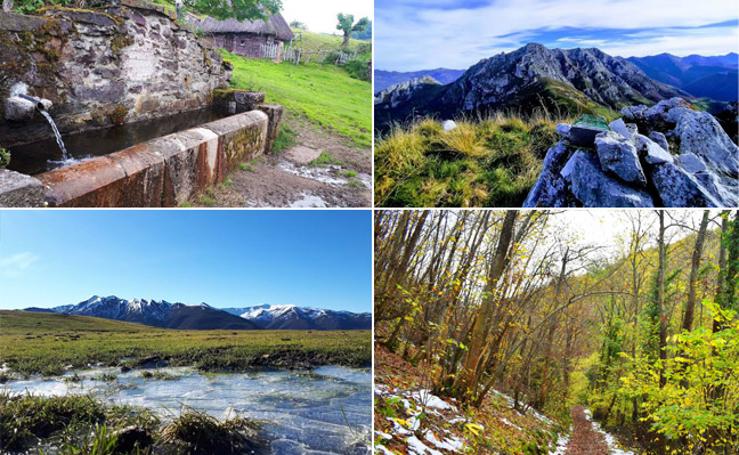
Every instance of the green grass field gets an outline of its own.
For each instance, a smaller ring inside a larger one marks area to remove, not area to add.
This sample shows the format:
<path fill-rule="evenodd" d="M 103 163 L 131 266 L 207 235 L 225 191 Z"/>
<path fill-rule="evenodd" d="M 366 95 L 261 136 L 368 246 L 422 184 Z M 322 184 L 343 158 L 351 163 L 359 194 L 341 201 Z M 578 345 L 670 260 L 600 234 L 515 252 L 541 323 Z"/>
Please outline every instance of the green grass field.
<path fill-rule="evenodd" d="M 283 105 L 290 113 L 304 116 L 313 123 L 351 139 L 357 145 L 363 147 L 371 147 L 372 135 L 371 131 L 372 119 L 372 92 L 370 83 L 354 79 L 343 69 L 339 67 L 314 63 L 303 65 L 295 65 L 288 63 L 276 64 L 267 60 L 248 59 L 223 51 L 223 57 L 234 65 L 232 85 L 237 88 L 261 91 L 265 92 L 267 101 Z"/>
<path fill-rule="evenodd" d="M 317 33 L 295 29 L 292 30 L 296 36 L 295 46 L 301 48 L 306 52 L 315 52 L 336 50 L 342 45 L 343 38 L 337 35 L 331 35 L 323 33 Z M 349 50 L 362 53 L 370 49 L 370 43 L 366 41 L 362 41 L 351 39 L 349 45 Z"/>
<path fill-rule="evenodd" d="M 146 326 L 95 318 L 15 311 L 0 311 L 0 364 L 6 363 L 11 370 L 23 374 L 57 375 L 63 372 L 66 366 L 82 369 L 94 364 L 135 366 L 144 359 L 158 357 L 165 360 L 172 366 L 194 366 L 206 371 L 242 371 L 257 367 L 282 367 L 289 368 L 293 365 L 311 365 L 334 364 L 350 366 L 368 366 L 371 361 L 371 331 L 182 331 L 159 329 Z"/>

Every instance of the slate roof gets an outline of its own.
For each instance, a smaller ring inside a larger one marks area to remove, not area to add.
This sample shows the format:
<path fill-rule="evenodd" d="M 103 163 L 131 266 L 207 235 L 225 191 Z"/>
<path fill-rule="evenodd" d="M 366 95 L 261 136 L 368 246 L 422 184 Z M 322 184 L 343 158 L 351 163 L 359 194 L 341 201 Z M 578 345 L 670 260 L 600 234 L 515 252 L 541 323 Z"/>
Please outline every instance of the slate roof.
<path fill-rule="evenodd" d="M 293 39 L 294 35 L 288 24 L 281 14 L 278 13 L 265 20 L 249 20 L 239 21 L 235 19 L 219 20 L 209 17 L 198 21 L 194 21 L 194 25 L 200 29 L 205 33 L 249 33 L 275 36 L 278 40 L 285 41 L 289 41 Z"/>

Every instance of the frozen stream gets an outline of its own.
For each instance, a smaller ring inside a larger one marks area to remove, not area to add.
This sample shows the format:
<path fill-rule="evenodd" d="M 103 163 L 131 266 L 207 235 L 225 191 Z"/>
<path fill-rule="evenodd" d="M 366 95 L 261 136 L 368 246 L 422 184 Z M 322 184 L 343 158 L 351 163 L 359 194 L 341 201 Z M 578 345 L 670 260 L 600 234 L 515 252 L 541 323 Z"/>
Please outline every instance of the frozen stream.
<path fill-rule="evenodd" d="M 117 369 L 101 369 L 77 373 L 82 380 L 76 383 L 62 378 L 36 378 L 10 382 L 1 387 L 15 393 L 30 393 L 37 395 L 91 394 L 112 404 L 127 404 L 146 407 L 157 412 L 165 419 L 177 415 L 184 405 L 222 419 L 238 415 L 265 421 L 264 432 L 271 442 L 272 452 L 282 454 L 332 453 L 351 454 L 369 454 L 372 398 L 371 371 L 338 367 L 322 367 L 309 372 L 270 371 L 239 374 L 202 374 L 189 368 L 169 368 L 156 370 L 177 376 L 172 380 L 143 379 L 141 369 L 119 374 Z M 103 373 L 117 374 L 116 381 L 106 382 L 99 379 Z"/>

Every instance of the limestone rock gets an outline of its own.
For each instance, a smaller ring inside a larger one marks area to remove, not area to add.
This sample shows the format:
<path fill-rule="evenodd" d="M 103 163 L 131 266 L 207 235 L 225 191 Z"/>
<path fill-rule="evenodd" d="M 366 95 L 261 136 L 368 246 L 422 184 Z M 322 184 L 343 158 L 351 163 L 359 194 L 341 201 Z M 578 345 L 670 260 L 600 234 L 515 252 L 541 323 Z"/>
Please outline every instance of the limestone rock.
<path fill-rule="evenodd" d="M 567 163 L 561 173 L 565 180 L 570 183 L 570 189 L 576 198 L 586 207 L 654 207 L 651 197 L 644 191 L 632 188 L 605 174 L 601 169 L 597 160 L 592 154 L 582 151 L 577 151 Z"/>
<path fill-rule="evenodd" d="M 563 142 L 559 142 L 548 150 L 544 160 L 542 173 L 525 200 L 523 207 L 529 208 L 542 207 L 565 207 L 573 205 L 573 198 L 568 195 L 567 184 L 560 172 L 570 154 L 568 148 Z"/>
<path fill-rule="evenodd" d="M 635 143 L 640 156 L 643 156 L 645 161 L 649 164 L 673 163 L 674 159 L 673 156 L 657 143 L 642 135 L 637 135 L 635 138 Z"/>
<path fill-rule="evenodd" d="M 649 134 L 649 138 L 656 143 L 663 149 L 668 152 L 670 151 L 670 147 L 665 134 L 658 131 L 653 131 Z"/>
<path fill-rule="evenodd" d="M 653 168 L 650 177 L 658 193 L 664 207 L 703 207 L 708 208 L 722 206 L 697 180 L 685 171 L 674 164 L 668 163 L 664 163 Z"/>
<path fill-rule="evenodd" d="M 706 112 L 686 111 L 677 119 L 677 124 L 674 132 L 680 141 L 680 154 L 692 153 L 704 159 L 712 169 L 734 179 L 739 178 L 739 147 L 734 144 L 718 122 L 713 116 Z"/>
<path fill-rule="evenodd" d="M 625 124 L 624 120 L 620 118 L 609 124 L 610 129 L 615 132 L 619 134 L 625 138 L 632 141 L 638 132 L 637 126 L 634 124 Z"/>
<path fill-rule="evenodd" d="M 602 169 L 616 175 L 625 182 L 646 185 L 647 181 L 640 163 L 636 148 L 629 140 L 620 135 L 610 131 L 598 135 L 595 141 L 595 145 Z"/>
<path fill-rule="evenodd" d="M 11 97 L 6 100 L 5 105 L 5 119 L 18 122 L 31 120 L 34 116 L 36 108 L 36 104 L 29 100 L 19 97 Z"/>
<path fill-rule="evenodd" d="M 45 205 L 44 200 L 44 187 L 40 181 L 32 177 L 8 170 L 0 169 L 0 207 L 10 207 L 29 208 L 42 207 Z"/>
<path fill-rule="evenodd" d="M 558 135 L 564 139 L 568 139 L 571 128 L 571 125 L 563 123 L 561 123 L 556 126 L 556 131 Z"/>
<path fill-rule="evenodd" d="M 690 174 L 694 174 L 698 172 L 703 172 L 707 170 L 705 163 L 696 155 L 692 153 L 684 153 L 678 157 L 679 162 L 681 167 Z"/>

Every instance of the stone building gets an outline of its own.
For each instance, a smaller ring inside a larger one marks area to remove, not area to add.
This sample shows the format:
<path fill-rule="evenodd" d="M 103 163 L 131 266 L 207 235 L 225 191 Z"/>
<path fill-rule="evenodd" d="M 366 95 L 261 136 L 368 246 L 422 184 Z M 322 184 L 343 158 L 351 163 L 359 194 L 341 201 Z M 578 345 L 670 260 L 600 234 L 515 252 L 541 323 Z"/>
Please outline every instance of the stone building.
<path fill-rule="evenodd" d="M 264 20 L 240 21 L 235 19 L 219 20 L 209 17 L 194 23 L 195 27 L 204 33 L 213 37 L 216 45 L 229 51 L 246 57 L 257 58 L 272 58 L 276 61 L 281 61 L 285 44 L 293 40 L 294 34 L 283 17 L 278 13 Z"/>

